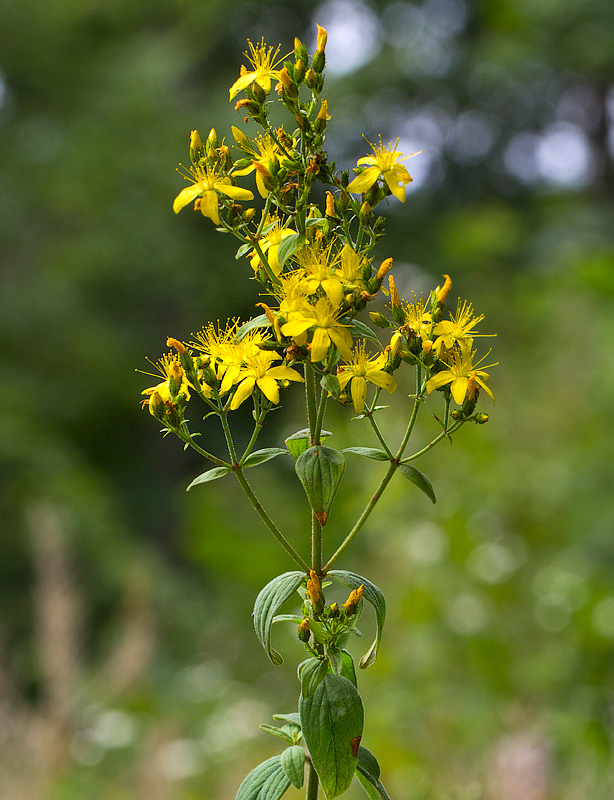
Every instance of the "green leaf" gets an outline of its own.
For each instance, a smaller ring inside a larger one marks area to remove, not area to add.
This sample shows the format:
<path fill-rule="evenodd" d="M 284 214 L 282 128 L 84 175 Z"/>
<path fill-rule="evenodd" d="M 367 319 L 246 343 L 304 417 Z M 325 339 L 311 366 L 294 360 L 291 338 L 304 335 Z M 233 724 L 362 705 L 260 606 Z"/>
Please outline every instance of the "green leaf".
<path fill-rule="evenodd" d="M 359 747 L 356 774 L 358 779 L 371 800 L 391 800 L 379 778 L 380 774 L 380 768 L 376 758 L 370 751 L 361 746 Z"/>
<path fill-rule="evenodd" d="M 311 447 L 299 456 L 295 464 L 295 469 L 308 497 L 311 506 L 322 527 L 326 524 L 333 501 L 345 468 L 345 457 L 338 451 L 321 445 Z"/>
<path fill-rule="evenodd" d="M 364 587 L 362 598 L 372 604 L 375 610 L 377 626 L 376 637 L 370 648 L 361 660 L 359 666 L 364 669 L 373 664 L 377 656 L 377 652 L 381 639 L 383 627 L 386 615 L 386 607 L 384 595 L 378 587 L 366 579 L 356 574 L 350 572 L 339 570 L 333 570 L 327 573 L 327 576 L 335 580 L 352 589 L 357 589 L 362 583 Z"/>
<path fill-rule="evenodd" d="M 270 327 L 270 323 L 265 313 L 252 319 L 241 325 L 237 331 L 235 338 L 237 341 L 241 341 L 248 332 L 255 328 L 259 328 Z"/>
<path fill-rule="evenodd" d="M 284 771 L 281 764 L 281 756 L 277 755 L 265 761 L 252 770 L 244 780 L 241 785 L 236 796 L 236 800 L 279 800 L 288 789 L 291 782 Z"/>
<path fill-rule="evenodd" d="M 328 670 L 328 661 L 314 658 L 310 658 L 300 664 L 298 668 L 298 676 L 301 683 L 301 695 L 306 698 L 311 696 L 316 690 L 318 686 L 324 678 Z"/>
<path fill-rule="evenodd" d="M 288 450 L 295 459 L 304 452 L 311 446 L 310 441 L 310 431 L 308 427 L 293 434 L 287 438 L 285 440 Z M 320 437 L 323 444 L 328 437 L 333 434 L 329 431 L 321 431 Z"/>
<path fill-rule="evenodd" d="M 289 744 L 293 744 L 292 733 L 288 730 L 283 730 L 285 729 L 263 723 L 258 727 L 265 732 L 269 733 L 274 736 L 281 739 L 285 742 Z"/>
<path fill-rule="evenodd" d="M 409 480 L 430 498 L 433 503 L 436 503 L 436 497 L 431 482 L 422 472 L 409 464 L 401 463 L 399 466 L 399 470 L 403 476 Z"/>
<path fill-rule="evenodd" d="M 340 395 L 340 385 L 339 380 L 336 375 L 330 374 L 325 374 L 321 380 L 321 387 L 332 395 L 334 399 L 338 399 Z"/>
<path fill-rule="evenodd" d="M 294 712 L 287 714 L 274 714 L 273 717 L 276 720 L 281 721 L 285 721 L 296 725 L 300 728 L 301 723 L 300 720 L 300 714 L 296 712 Z"/>
<path fill-rule="evenodd" d="M 357 687 L 357 678 L 352 657 L 348 651 L 342 649 L 341 656 L 342 665 L 340 674 L 351 682 L 355 686 Z M 329 664 L 329 671 L 333 672 L 332 665 Z"/>
<path fill-rule="evenodd" d="M 343 667 L 342 651 L 339 647 L 329 646 L 326 650 L 329 660 L 331 673 L 337 676 L 341 675 Z"/>
<path fill-rule="evenodd" d="M 360 447 L 349 447 L 351 448 L 346 448 L 341 452 L 346 453 L 352 453 L 375 460 L 382 461 L 389 461 L 390 459 L 388 455 L 382 450 L 374 448 Z"/>
<path fill-rule="evenodd" d="M 286 775 L 292 784 L 298 789 L 302 788 L 304 781 L 304 775 L 305 753 L 303 747 L 299 745 L 293 745 L 282 752 L 281 757 L 281 765 Z"/>
<path fill-rule="evenodd" d="M 346 791 L 350 784 L 357 764 L 358 749 L 363 729 L 364 715 L 362 702 L 354 685 L 344 677 L 327 674 L 311 697 L 301 699 L 299 704 L 303 735 L 321 784 L 328 800 L 332 800 Z"/>
<path fill-rule="evenodd" d="M 270 642 L 272 621 L 277 611 L 296 591 L 305 577 L 305 573 L 294 571 L 285 573 L 276 577 L 263 588 L 256 599 L 253 614 L 256 635 L 273 663 L 277 665 L 284 663 L 281 655 L 271 647 Z"/>
<path fill-rule="evenodd" d="M 280 266 L 283 267 L 284 264 L 289 257 L 302 247 L 306 240 L 304 235 L 302 234 L 295 233 L 284 238 L 281 242 L 279 246 L 277 255 Z"/>
<path fill-rule="evenodd" d="M 247 243 L 239 247 L 234 258 L 238 260 L 252 250 L 253 250 L 253 244 Z"/>
<path fill-rule="evenodd" d="M 286 614 L 284 615 L 276 615 L 272 620 L 272 624 L 275 624 L 279 622 L 283 622 L 287 621 L 299 624 L 305 619 L 302 616 Z"/>
<path fill-rule="evenodd" d="M 359 320 L 353 320 L 352 324 L 347 327 L 353 336 L 361 336 L 376 343 L 381 351 L 382 350 L 382 346 L 376 334 L 363 322 Z"/>
<path fill-rule="evenodd" d="M 227 467 L 215 467 L 203 473 L 193 480 L 186 489 L 186 491 L 190 491 L 196 485 L 212 481 L 227 475 L 232 470 Z"/>
<path fill-rule="evenodd" d="M 253 452 L 247 457 L 243 463 L 242 467 L 252 467 L 266 462 L 280 455 L 285 455 L 289 452 L 285 449 L 277 448 L 265 448 Z"/>

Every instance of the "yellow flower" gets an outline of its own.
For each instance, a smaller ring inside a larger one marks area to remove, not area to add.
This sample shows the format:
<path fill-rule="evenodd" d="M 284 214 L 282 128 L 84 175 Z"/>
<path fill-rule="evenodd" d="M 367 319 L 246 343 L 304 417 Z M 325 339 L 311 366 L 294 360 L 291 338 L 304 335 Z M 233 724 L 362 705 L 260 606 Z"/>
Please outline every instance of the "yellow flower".
<path fill-rule="evenodd" d="M 346 189 L 351 193 L 362 194 L 368 190 L 379 178 L 383 178 L 391 191 L 401 202 L 405 202 L 405 185 L 413 180 L 406 168 L 400 161 L 416 154 L 404 156 L 396 150 L 399 140 L 398 138 L 396 143 L 390 142 L 386 148 L 383 144 L 380 136 L 380 145 L 376 146 L 370 143 L 374 151 L 374 155 L 365 157 L 358 160 L 358 165 L 368 165 L 366 169 L 357 176 Z"/>
<path fill-rule="evenodd" d="M 303 342 L 301 338 L 309 329 L 314 328 L 311 346 L 311 361 L 315 362 L 324 360 L 332 342 L 347 361 L 351 360 L 352 337 L 347 327 L 338 321 L 338 314 L 327 298 L 320 298 L 314 306 L 308 305 L 303 310 L 294 312 L 292 320 L 281 326 L 282 333 L 295 339 L 299 344 Z"/>
<path fill-rule="evenodd" d="M 316 238 L 315 242 L 303 246 L 294 257 L 299 266 L 305 270 L 306 274 L 302 285 L 307 296 L 315 294 L 321 286 L 333 307 L 337 308 L 343 299 L 344 295 L 342 282 L 335 273 L 335 266 L 339 260 L 339 256 L 332 255 L 330 246 L 325 247 Z"/>
<path fill-rule="evenodd" d="M 224 393 L 230 390 L 236 379 L 247 356 L 260 351 L 257 345 L 265 340 L 260 332 L 256 330 L 249 331 L 241 340 L 237 340 L 237 333 L 240 327 L 240 320 L 228 320 L 225 328 L 220 327 L 216 328 L 212 323 L 195 335 L 196 341 L 191 346 L 209 356 L 214 367 L 216 376 L 221 382 L 220 392 Z"/>
<path fill-rule="evenodd" d="M 257 348 L 244 354 L 244 364 L 239 370 L 234 379 L 238 385 L 230 405 L 231 410 L 237 409 L 253 392 L 256 385 L 269 400 L 276 405 L 279 401 L 279 388 L 278 381 L 285 380 L 304 382 L 304 378 L 295 370 L 287 366 L 272 366 L 273 362 L 282 358 L 275 352 L 261 350 Z"/>
<path fill-rule="evenodd" d="M 229 99 L 231 100 L 248 86 L 255 82 L 261 87 L 266 94 L 270 93 L 271 79 L 280 80 L 280 71 L 275 68 L 282 62 L 284 57 L 276 60 L 280 46 L 273 52 L 273 47 L 267 47 L 264 43 L 264 39 L 256 48 L 248 39 L 249 52 L 244 52 L 253 68 L 250 72 L 242 65 L 240 76 L 229 90 Z"/>
<path fill-rule="evenodd" d="M 487 371 L 476 369 L 486 356 L 481 359 L 477 364 L 473 364 L 474 351 L 472 352 L 467 344 L 461 344 L 458 350 L 451 350 L 450 355 L 451 362 L 448 369 L 437 373 L 427 382 L 426 387 L 428 393 L 449 384 L 453 399 L 458 405 L 462 405 L 467 393 L 470 379 L 480 386 L 494 401 L 494 397 L 491 391 L 484 382 L 489 377 Z M 497 365 L 491 364 L 485 368 Z"/>
<path fill-rule="evenodd" d="M 292 229 L 282 227 L 282 221 L 275 216 L 268 215 L 265 224 L 265 229 L 271 225 L 273 225 L 267 233 L 259 239 L 259 244 L 261 249 L 266 256 L 269 265 L 276 276 L 281 275 L 281 266 L 278 259 L 278 254 L 279 246 L 284 238 L 295 233 Z M 251 265 L 256 273 L 261 265 L 261 259 L 255 250 L 251 252 Z"/>
<path fill-rule="evenodd" d="M 261 197 L 266 198 L 270 192 L 267 184 L 271 185 L 272 178 L 271 174 L 272 164 L 279 163 L 279 159 L 283 154 L 272 137 L 259 135 L 254 140 L 254 145 L 240 130 L 233 126 L 232 130 L 235 139 L 247 157 L 252 160 L 252 165 L 232 172 L 234 176 L 243 176 L 249 174 L 255 170 L 257 187 Z"/>
<path fill-rule="evenodd" d="M 431 334 L 432 322 L 432 318 L 431 313 L 425 310 L 423 299 L 414 297 L 414 302 L 411 303 L 404 300 L 402 304 L 402 309 L 405 317 L 404 324 L 412 330 L 415 336 L 425 339 L 429 339 Z"/>
<path fill-rule="evenodd" d="M 340 265 L 337 270 L 337 274 L 343 283 L 352 285 L 361 289 L 365 289 L 362 267 L 364 263 L 361 258 L 349 245 L 345 244 L 341 250 L 339 256 Z"/>
<path fill-rule="evenodd" d="M 468 347 L 472 347 L 473 337 L 480 335 L 472 330 L 484 318 L 484 314 L 477 317 L 473 316 L 473 307 L 471 303 L 463 302 L 462 307 L 459 301 L 455 315 L 450 314 L 450 320 L 437 323 L 433 330 L 433 335 L 437 337 L 434 342 L 433 347 L 436 354 L 441 358 L 446 350 L 451 350 L 455 343 L 466 343 Z"/>
<path fill-rule="evenodd" d="M 364 340 L 361 344 L 357 345 L 350 360 L 346 359 L 347 365 L 338 367 L 337 374 L 342 391 L 350 381 L 351 383 L 351 394 L 354 407 L 357 413 L 361 413 L 364 408 L 367 389 L 367 381 L 391 393 L 396 389 L 396 383 L 392 376 L 383 370 L 388 358 L 384 352 L 373 359 L 370 354 L 366 352 Z"/>
<path fill-rule="evenodd" d="M 163 403 L 170 408 L 173 407 L 173 399 L 181 394 L 185 394 L 185 401 L 190 400 L 189 384 L 177 355 L 172 352 L 160 358 L 154 365 L 164 380 L 156 385 L 140 392 L 147 397 L 143 401 L 143 407 L 147 405 L 151 414 L 154 415 L 154 405 Z M 146 373 L 142 373 L 159 377 L 154 373 Z M 171 390 L 171 381 L 173 385 Z"/>
<path fill-rule="evenodd" d="M 183 189 L 175 199 L 173 205 L 173 209 L 176 214 L 188 204 L 197 198 L 201 198 L 200 209 L 203 215 L 210 218 L 218 226 L 220 222 L 218 199 L 218 192 L 224 194 L 237 201 L 252 200 L 254 196 L 251 191 L 234 186 L 228 176 L 224 176 L 214 167 L 198 164 L 185 171 L 185 178 L 192 181 L 192 185 Z"/>

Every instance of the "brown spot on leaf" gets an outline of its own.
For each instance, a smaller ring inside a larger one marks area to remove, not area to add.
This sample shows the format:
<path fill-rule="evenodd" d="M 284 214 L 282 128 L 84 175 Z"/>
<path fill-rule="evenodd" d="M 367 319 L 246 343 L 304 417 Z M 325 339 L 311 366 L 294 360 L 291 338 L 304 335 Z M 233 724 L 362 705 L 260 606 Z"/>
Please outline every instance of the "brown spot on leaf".
<path fill-rule="evenodd" d="M 355 759 L 358 755 L 358 751 L 361 739 L 361 735 L 352 739 L 351 744 L 352 754 Z"/>

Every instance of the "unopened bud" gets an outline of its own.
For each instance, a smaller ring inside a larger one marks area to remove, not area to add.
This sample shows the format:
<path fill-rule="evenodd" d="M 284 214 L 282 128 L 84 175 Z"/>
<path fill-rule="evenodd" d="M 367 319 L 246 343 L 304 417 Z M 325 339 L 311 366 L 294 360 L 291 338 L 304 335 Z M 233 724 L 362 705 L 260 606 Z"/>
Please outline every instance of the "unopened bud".
<path fill-rule="evenodd" d="M 318 81 L 316 75 L 312 69 L 308 69 L 305 75 L 305 82 L 308 87 L 313 90 L 317 85 Z"/>
<path fill-rule="evenodd" d="M 306 72 L 306 59 L 304 60 L 301 58 L 296 61 L 295 70 L 295 79 L 298 85 L 303 82 Z M 306 54 L 306 48 L 305 51 Z"/>
<path fill-rule="evenodd" d="M 363 593 L 364 589 L 364 584 L 362 584 L 356 589 L 351 591 L 347 601 L 341 605 L 348 616 L 353 616 L 356 612 L 358 603 Z"/>
<path fill-rule="evenodd" d="M 475 400 L 476 394 L 476 371 L 473 371 L 469 376 L 467 382 L 467 400 L 471 402 Z"/>
<path fill-rule="evenodd" d="M 310 578 L 307 583 L 307 591 L 313 607 L 316 613 L 321 613 L 323 606 L 323 596 L 319 579 L 315 571 L 311 570 L 310 573 Z"/>
<path fill-rule="evenodd" d="M 393 325 L 385 316 L 379 312 L 369 312 L 369 316 L 374 324 L 383 329 L 389 328 Z"/>
<path fill-rule="evenodd" d="M 331 617 L 335 618 L 339 616 L 339 607 L 337 603 L 335 602 L 330 605 L 329 609 L 329 613 Z"/>
<path fill-rule="evenodd" d="M 298 630 L 298 636 L 301 641 L 307 643 L 310 637 L 309 619 L 305 617 L 299 625 Z"/>
<path fill-rule="evenodd" d="M 326 208 L 325 215 L 328 217 L 335 217 L 335 202 L 333 194 L 329 190 L 326 193 Z"/>
<path fill-rule="evenodd" d="M 361 206 L 359 213 L 359 218 L 360 222 L 364 225 L 368 224 L 369 220 L 370 220 L 372 211 L 369 203 L 365 201 Z"/>
<path fill-rule="evenodd" d="M 253 218 L 255 214 L 256 209 L 254 208 L 249 208 L 244 211 L 243 216 L 243 220 L 246 222 L 250 222 Z"/>
<path fill-rule="evenodd" d="M 389 286 L 391 301 L 393 308 L 400 308 L 401 306 L 399 297 L 395 282 L 393 276 L 389 274 Z"/>
<path fill-rule="evenodd" d="M 321 133 L 325 130 L 327 122 L 330 118 L 327 112 L 327 100 L 322 100 L 320 109 L 316 118 L 314 122 L 314 129 L 317 133 Z"/>
<path fill-rule="evenodd" d="M 390 345 L 390 352 L 393 359 L 399 358 L 402 348 L 403 342 L 403 338 L 402 334 L 395 330 L 391 338 Z"/>
<path fill-rule="evenodd" d="M 294 51 L 295 59 L 297 62 L 301 60 L 305 63 L 307 63 L 308 57 L 306 46 L 295 36 L 294 43 Z"/>
<path fill-rule="evenodd" d="M 377 277 L 381 282 L 385 276 L 390 270 L 392 266 L 393 262 L 393 258 L 388 258 L 383 261 L 378 270 Z"/>
<path fill-rule="evenodd" d="M 445 282 L 443 287 L 437 287 L 436 291 L 437 295 L 437 301 L 438 305 L 443 306 L 445 303 L 450 290 L 452 286 L 452 281 L 448 275 L 444 274 Z"/>
<path fill-rule="evenodd" d="M 475 415 L 474 419 L 477 424 L 485 424 L 489 419 L 489 415 L 484 413 L 480 413 Z"/>
<path fill-rule="evenodd" d="M 212 149 L 216 149 L 218 146 L 218 141 L 217 134 L 214 128 L 211 129 L 207 138 L 206 148 L 207 150 L 208 155 Z"/>
<path fill-rule="evenodd" d="M 172 347 L 176 349 L 179 354 L 182 354 L 186 352 L 186 348 L 181 342 L 174 338 L 170 337 L 167 340 L 166 344 L 168 347 Z"/>
<path fill-rule="evenodd" d="M 327 41 L 327 31 L 322 27 L 316 23 L 318 29 L 316 49 L 316 53 L 323 53 L 325 49 Z"/>

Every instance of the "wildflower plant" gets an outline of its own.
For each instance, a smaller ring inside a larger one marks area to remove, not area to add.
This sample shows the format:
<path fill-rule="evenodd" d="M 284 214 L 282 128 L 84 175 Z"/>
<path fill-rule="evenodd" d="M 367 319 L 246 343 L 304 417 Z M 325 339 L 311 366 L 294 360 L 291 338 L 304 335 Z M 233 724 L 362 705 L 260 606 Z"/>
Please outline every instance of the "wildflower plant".
<path fill-rule="evenodd" d="M 384 595 L 369 579 L 337 566 L 397 474 L 435 503 L 434 486 L 413 463 L 469 422 L 486 423 L 488 415 L 475 412 L 481 391 L 492 397 L 486 370 L 472 346 L 482 319 L 466 301 L 447 320 L 445 305 L 452 285 L 449 276 L 426 297 L 400 298 L 394 281 L 390 256 L 377 265 L 374 252 L 384 233 L 384 219 L 373 212 L 391 197 L 405 201 L 405 187 L 412 179 L 395 144 L 373 146 L 373 155 L 359 159 L 353 180 L 329 161 L 323 148 L 330 115 L 323 93 L 326 31 L 318 26 L 317 47 L 312 57 L 297 38 L 292 53 L 280 59 L 280 48 L 249 44 L 248 62 L 229 91 L 238 111 L 260 129 L 251 139 L 240 128 L 232 128 L 234 144 L 227 146 L 212 127 L 204 143 L 196 130 L 190 134 L 190 167 L 182 171 L 190 184 L 179 193 L 172 206 L 177 213 L 189 203 L 219 229 L 238 238 L 238 269 L 260 284 L 259 314 L 244 322 L 234 319 L 218 326 L 208 323 L 188 341 L 168 338 L 169 353 L 159 360 L 155 386 L 145 389 L 143 404 L 163 426 L 163 434 L 173 434 L 213 465 L 193 480 L 188 489 L 233 474 L 266 527 L 284 549 L 296 568 L 272 579 L 257 596 L 253 616 L 256 634 L 272 664 L 280 665 L 283 657 L 271 647 L 271 627 L 277 623 L 293 625 L 307 655 L 298 668 L 300 695 L 298 711 L 273 715 L 278 724 L 260 726 L 283 742 L 284 750 L 256 767 L 241 784 L 236 800 L 279 800 L 290 786 L 305 787 L 307 800 L 317 800 L 320 785 L 328 800 L 345 793 L 355 775 L 371 800 L 388 800 L 375 756 L 361 744 L 364 716 L 354 661 L 346 646 L 351 637 L 361 635 L 357 626 L 366 602 L 375 610 L 377 636 L 358 664 L 363 671 L 376 660 L 386 614 Z M 311 553 L 300 553 L 290 533 L 283 532 L 256 496 L 245 473 L 281 455 L 291 458 L 310 505 Z M 346 455 L 380 461 L 387 470 L 333 553 L 323 551 L 323 536 L 344 471 Z M 257 439 L 270 413 L 297 384 L 304 384 L 306 422 L 280 446 L 256 449 Z M 385 436 L 378 421 L 388 406 L 379 405 L 381 392 L 395 393 L 398 370 L 414 372 L 415 387 L 406 404 L 407 420 L 395 444 Z M 327 444 L 331 433 L 325 430 L 327 406 L 338 403 L 365 425 L 371 442 L 340 452 Z M 419 415 L 431 395 L 440 403 L 432 439 L 412 453 L 407 449 Z M 205 450 L 191 420 L 204 412 L 205 426 L 221 423 L 227 446 L 227 457 Z M 233 432 L 233 413 L 251 400 L 254 426 L 250 440 L 240 445 Z M 272 127 L 268 110 L 275 101 L 287 111 L 287 127 Z M 328 602 L 325 592 L 331 583 L 345 586 L 350 593 L 345 603 Z M 389 297 L 386 313 L 367 310 L 381 290 Z M 315 184 L 322 186 L 323 207 L 313 199 Z M 256 194 L 240 183 L 255 180 Z M 293 600 L 289 613 L 279 613 Z"/>

